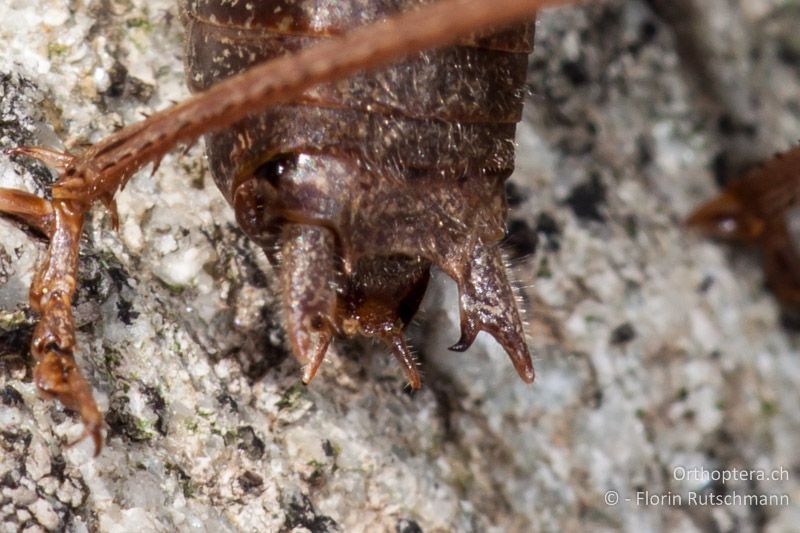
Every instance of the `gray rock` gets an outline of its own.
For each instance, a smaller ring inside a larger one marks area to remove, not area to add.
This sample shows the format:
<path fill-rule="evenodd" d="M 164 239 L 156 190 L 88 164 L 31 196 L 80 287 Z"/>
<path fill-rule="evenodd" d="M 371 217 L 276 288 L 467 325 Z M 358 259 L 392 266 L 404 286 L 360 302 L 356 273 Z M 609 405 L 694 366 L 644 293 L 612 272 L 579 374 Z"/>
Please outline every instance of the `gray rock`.
<path fill-rule="evenodd" d="M 521 126 L 509 248 L 528 318 L 538 377 L 533 387 L 520 382 L 502 351 L 483 335 L 466 355 L 445 350 L 458 338 L 455 288 L 444 280 L 431 289 L 413 336 L 425 371 L 425 388 L 413 397 L 403 393 L 403 375 L 389 355 L 370 345 L 337 345 L 310 388 L 299 385 L 300 368 L 287 354 L 274 303 L 273 271 L 260 251 L 236 230 L 231 211 L 212 184 L 200 147 L 167 157 L 154 177 L 141 174 L 119 195 L 120 233 L 111 232 L 107 213 L 97 208 L 87 225 L 76 305 L 81 366 L 110 425 L 106 449 L 94 460 L 88 443 L 67 447 L 82 429 L 77 418 L 36 395 L 27 348 L 33 323 L 26 295 L 35 260 L 45 246 L 4 218 L 0 224 L 0 531 L 587 531 L 790 531 L 799 518 L 800 376 L 796 334 L 781 327 L 777 304 L 765 289 L 757 258 L 698 239 L 680 225 L 693 206 L 715 194 L 714 168 L 723 179 L 751 160 L 788 147 L 800 137 L 800 47 L 796 35 L 800 6 L 796 0 L 681 0 L 670 5 L 697 10 L 691 28 L 670 26 L 652 12 L 665 3 L 618 0 L 543 12 L 537 28 L 537 49 L 531 58 L 529 106 Z M 67 4 L 51 0 L 5 1 L 0 29 L 0 148 L 32 143 L 77 149 L 186 96 L 180 62 L 182 33 L 176 3 L 164 0 Z M 49 176 L 40 166 L 0 156 L 0 185 L 44 192 Z M 691 505 L 690 494 L 787 496 L 777 505 Z M 736 469 L 778 472 L 781 479 L 713 481 L 702 473 Z M 755 128 L 755 140 L 748 144 L 742 125 Z"/>

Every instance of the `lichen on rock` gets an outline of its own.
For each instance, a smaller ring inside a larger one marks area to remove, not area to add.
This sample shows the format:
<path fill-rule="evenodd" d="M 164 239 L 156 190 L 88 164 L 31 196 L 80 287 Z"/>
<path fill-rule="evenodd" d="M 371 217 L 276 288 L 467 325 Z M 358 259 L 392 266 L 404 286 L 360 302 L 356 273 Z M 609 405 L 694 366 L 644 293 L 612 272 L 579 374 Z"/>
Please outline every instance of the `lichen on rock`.
<path fill-rule="evenodd" d="M 5 218 L 0 225 L 0 531 L 404 531 L 783 531 L 797 522 L 800 376 L 796 333 L 784 328 L 755 257 L 697 239 L 680 225 L 688 211 L 715 192 L 714 179 L 742 164 L 743 122 L 756 117 L 753 151 L 786 149 L 800 132 L 800 84 L 796 31 L 800 8 L 796 1 L 680 0 L 682 6 L 703 5 L 707 32 L 699 41 L 717 85 L 703 87 L 682 39 L 697 38 L 697 30 L 678 30 L 656 14 L 661 1 L 610 0 L 545 12 L 539 18 L 525 120 L 520 126 L 510 222 L 516 272 L 536 359 L 537 381 L 530 387 L 519 381 L 501 349 L 482 336 L 468 354 L 446 351 L 459 336 L 455 287 L 443 280 L 430 290 L 412 336 L 422 361 L 424 389 L 412 396 L 404 392 L 402 374 L 388 353 L 368 344 L 338 344 L 310 387 L 300 385 L 300 366 L 288 355 L 275 302 L 274 274 L 263 253 L 236 229 L 231 211 L 212 183 L 200 147 L 167 157 L 153 178 L 143 172 L 119 195 L 120 231 L 114 234 L 102 209 L 94 211 L 84 240 L 76 309 L 80 366 L 90 381 L 108 425 L 108 445 L 95 460 L 88 445 L 66 446 L 81 433 L 78 418 L 36 394 L 27 347 L 35 318 L 27 306 L 27 288 L 44 243 Z M 187 95 L 181 70 L 182 36 L 177 3 L 165 0 L 65 4 L 49 0 L 7 3 L 0 30 L 0 148 L 38 143 L 75 150 Z M 733 506 L 641 505 L 636 498 L 643 493 L 786 494 L 787 506 Z M 0 185 L 44 193 L 51 176 L 42 168 L 0 154 Z M 678 478 L 676 471 L 689 469 L 789 471 L 788 480 L 720 483 Z M 757 101 L 755 108 L 734 113 L 727 102 Z M 620 495 L 617 505 L 608 505 L 610 490 Z"/>

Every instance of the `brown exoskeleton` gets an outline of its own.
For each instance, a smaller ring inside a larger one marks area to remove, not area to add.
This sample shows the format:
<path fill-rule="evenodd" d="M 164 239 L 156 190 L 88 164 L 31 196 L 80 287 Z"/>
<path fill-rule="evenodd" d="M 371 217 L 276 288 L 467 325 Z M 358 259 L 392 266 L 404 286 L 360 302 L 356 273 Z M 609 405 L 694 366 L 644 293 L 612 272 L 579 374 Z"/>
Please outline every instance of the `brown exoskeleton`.
<path fill-rule="evenodd" d="M 523 28 L 487 37 L 484 32 L 532 17 L 538 9 L 567 0 L 447 0 L 395 16 L 398 7 L 410 9 L 430 2 L 372 2 L 375 11 L 362 11 L 358 21 L 343 17 L 349 2 L 320 2 L 306 10 L 295 2 L 263 2 L 271 8 L 255 17 L 251 1 L 222 9 L 214 2 L 198 1 L 189 4 L 191 80 L 197 96 L 120 131 L 77 155 L 36 148 L 18 148 L 11 152 L 39 159 L 60 173 L 49 201 L 17 190 L 0 189 L 0 211 L 15 216 L 50 238 L 49 254 L 32 281 L 30 304 L 40 316 L 30 349 L 36 361 L 35 378 L 39 390 L 79 412 L 98 452 L 102 443 L 102 417 L 74 360 L 76 345 L 71 306 L 76 286 L 78 243 L 85 214 L 97 200 L 111 210 L 116 225 L 114 195 L 144 165 L 156 163 L 178 144 L 192 144 L 202 133 L 217 132 L 208 141 L 215 178 L 246 232 L 260 244 L 280 247 L 286 326 L 295 356 L 305 365 L 304 382 L 311 381 L 333 336 L 364 335 L 383 339 L 402 363 L 412 388 L 420 387 L 420 376 L 402 335 L 425 290 L 431 265 L 437 265 L 456 280 L 460 289 L 462 337 L 452 349 L 465 350 L 481 330 L 489 332 L 504 346 L 523 381 L 532 382 L 534 374 L 519 315 L 497 246 L 503 234 L 505 207 L 503 183 L 512 168 L 514 124 L 519 118 L 530 33 Z M 416 106 L 404 95 L 381 90 L 386 78 L 428 79 Z M 412 57 L 398 66 L 342 84 L 313 88 L 404 57 Z M 412 53 L 458 42 L 458 46 L 413 59 Z M 281 56 L 214 85 L 217 81 L 271 56 Z M 263 31 L 253 33 L 258 24 L 277 34 L 267 48 Z M 489 76 L 475 85 L 463 81 L 480 71 Z M 276 5 L 293 13 L 273 17 Z M 222 62 L 234 49 L 240 59 Z M 449 62 L 460 56 L 460 68 L 451 69 Z M 425 65 L 438 55 L 438 68 Z M 350 31 L 365 20 L 373 24 Z M 347 142 L 329 143 L 334 136 Z"/>
<path fill-rule="evenodd" d="M 800 310 L 800 217 L 798 211 L 800 203 L 800 146 L 787 152 L 776 155 L 773 159 L 750 171 L 743 177 L 730 183 L 720 195 L 700 207 L 690 215 L 688 222 L 710 236 L 757 247 L 761 253 L 768 282 L 777 297 L 788 310 Z"/>

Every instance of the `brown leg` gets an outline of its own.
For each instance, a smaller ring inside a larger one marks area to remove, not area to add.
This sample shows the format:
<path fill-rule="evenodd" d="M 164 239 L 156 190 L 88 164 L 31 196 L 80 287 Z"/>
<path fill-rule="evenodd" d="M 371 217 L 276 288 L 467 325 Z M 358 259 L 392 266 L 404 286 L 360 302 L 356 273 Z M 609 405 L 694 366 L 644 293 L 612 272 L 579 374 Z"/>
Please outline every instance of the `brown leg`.
<path fill-rule="evenodd" d="M 74 356 L 76 344 L 71 303 L 75 292 L 78 260 L 79 240 L 87 206 L 80 202 L 55 200 L 50 202 L 22 191 L 0 189 L 0 212 L 9 214 L 27 223 L 51 239 L 46 257 L 36 273 L 30 289 L 30 305 L 40 316 L 32 341 L 31 352 L 36 362 L 34 377 L 38 389 L 44 396 L 58 399 L 65 407 L 79 412 L 85 427 L 82 437 L 91 436 L 95 446 L 95 455 L 102 449 L 102 417 L 92 396 L 91 388 L 76 366 Z"/>
<path fill-rule="evenodd" d="M 73 355 L 75 344 L 70 302 L 74 292 L 79 238 L 84 214 L 95 201 L 102 201 L 111 211 L 116 226 L 113 197 L 138 170 L 150 163 L 158 164 L 165 154 L 180 144 L 191 144 L 202 134 L 232 125 L 247 116 L 279 103 L 291 101 L 316 84 L 336 80 L 363 70 L 380 66 L 423 49 L 450 44 L 462 37 L 528 17 L 544 6 L 566 3 L 570 0 L 498 0 L 490 6 L 480 0 L 466 2 L 443 2 L 353 31 L 338 39 L 332 39 L 292 56 L 283 57 L 252 69 L 219 84 L 170 109 L 153 114 L 144 121 L 124 128 L 89 148 L 78 157 L 40 148 L 18 148 L 8 153 L 36 158 L 58 171 L 60 176 L 52 191 L 53 202 L 35 201 L 26 195 L 0 191 L 0 211 L 16 216 L 52 237 L 48 258 L 38 275 L 31 294 L 31 305 L 43 315 L 34 340 L 34 355 L 41 366 L 36 379 L 41 389 L 79 411 L 99 450 L 101 442 L 100 418 L 86 383 L 74 367 Z M 313 362 L 307 377 L 311 377 L 321 358 L 319 346 L 311 356 L 299 345 L 295 350 Z M 449 16 L 454 8 L 459 9 L 459 17 Z"/>
<path fill-rule="evenodd" d="M 16 147 L 6 151 L 6 154 L 13 156 L 23 156 L 32 158 L 40 161 L 47 166 L 61 174 L 65 172 L 68 167 L 76 161 L 75 157 L 69 153 L 56 151 L 51 149 L 40 147 Z"/>
<path fill-rule="evenodd" d="M 39 232 L 48 237 L 52 236 L 54 229 L 53 225 L 55 217 L 51 203 L 41 198 L 21 190 L 0 188 L 0 213 L 6 213 L 20 220 Z"/>

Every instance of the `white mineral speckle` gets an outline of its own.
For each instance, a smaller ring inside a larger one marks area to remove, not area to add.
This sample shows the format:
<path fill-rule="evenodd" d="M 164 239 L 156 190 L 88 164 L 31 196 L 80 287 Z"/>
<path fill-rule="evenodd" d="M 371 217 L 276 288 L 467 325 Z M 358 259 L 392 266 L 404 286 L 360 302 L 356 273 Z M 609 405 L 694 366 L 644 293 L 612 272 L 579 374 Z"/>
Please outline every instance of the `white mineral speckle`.
<path fill-rule="evenodd" d="M 59 518 L 50 504 L 45 499 L 40 499 L 28 507 L 29 509 L 40 525 L 49 531 L 57 531 L 59 524 Z"/>
<path fill-rule="evenodd" d="M 99 67 L 94 70 L 93 75 L 94 82 L 98 92 L 102 92 L 107 91 L 110 86 L 111 80 L 108 72 L 104 69 Z"/>
<path fill-rule="evenodd" d="M 800 446 L 798 334 L 784 328 L 756 257 L 710 243 L 684 231 L 681 222 L 694 205 L 716 193 L 713 173 L 719 154 L 740 152 L 722 130 L 720 105 L 756 101 L 760 140 L 771 151 L 784 149 L 800 137 L 796 1 L 704 0 L 697 7 L 718 6 L 705 31 L 725 98 L 709 101 L 680 57 L 672 31 L 640 0 L 611 0 L 540 14 L 514 182 L 520 198 L 509 214 L 536 235 L 536 249 L 514 261 L 538 375 L 532 387 L 520 382 L 502 349 L 484 333 L 466 354 L 446 350 L 458 337 L 457 290 L 439 273 L 410 336 L 419 354 L 425 387 L 413 396 L 403 392 L 402 374 L 387 351 L 369 344 L 335 345 L 311 386 L 300 385 L 300 366 L 285 355 L 274 272 L 264 254 L 237 232 L 231 210 L 214 186 L 200 147 L 167 156 L 154 176 L 142 171 L 117 197 L 121 233 L 111 231 L 107 212 L 96 208 L 87 224 L 75 310 L 79 345 L 78 361 L 107 420 L 106 446 L 96 459 L 90 441 L 67 447 L 83 430 L 75 416 L 37 395 L 27 345 L 35 319 L 27 304 L 28 287 L 46 246 L 5 218 L 0 224 L 0 531 L 403 531 L 791 531 L 800 519 L 797 450 Z M 95 3 L 8 0 L 0 18 L 0 149 L 27 143 L 76 150 L 187 96 L 180 58 L 183 52 L 178 2 L 164 0 Z M 789 507 L 635 505 L 637 491 L 681 494 L 719 487 L 675 476 L 676 469 L 787 468 L 785 481 L 726 484 L 726 492 L 787 494 Z M 0 185 L 42 194 L 48 178 L 29 164 L 0 155 Z M 574 192 L 596 178 L 605 187 L 590 217 L 574 202 Z M 612 489 L 622 498 L 616 506 L 605 503 Z"/>

